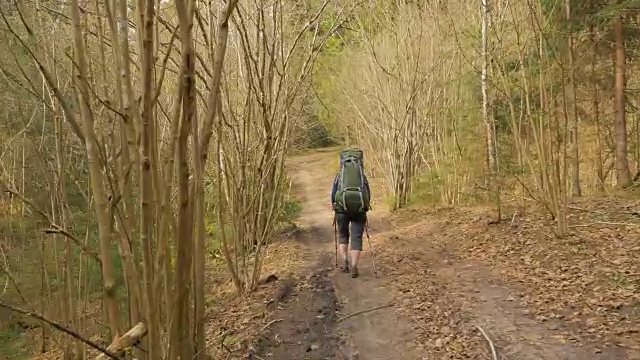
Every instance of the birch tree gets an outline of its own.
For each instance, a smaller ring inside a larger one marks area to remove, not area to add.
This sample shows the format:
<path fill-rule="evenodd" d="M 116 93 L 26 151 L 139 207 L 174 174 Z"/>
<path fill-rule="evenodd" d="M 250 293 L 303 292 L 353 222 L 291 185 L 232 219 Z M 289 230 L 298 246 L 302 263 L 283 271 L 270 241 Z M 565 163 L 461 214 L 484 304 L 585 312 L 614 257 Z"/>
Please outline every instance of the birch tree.
<path fill-rule="evenodd" d="M 501 221 L 500 189 L 496 182 L 498 173 L 498 162 L 496 140 L 497 142 L 496 133 L 495 121 L 491 107 L 489 95 L 489 72 L 490 52 L 489 46 L 490 42 L 489 37 L 490 32 L 491 16 L 490 0 L 481 0 L 482 25 L 481 46 L 482 61 L 481 70 L 482 111 L 486 134 L 486 147 L 487 155 L 486 159 L 487 165 L 487 186 L 496 205 L 497 215 L 497 221 Z"/>
<path fill-rule="evenodd" d="M 571 168 L 572 180 L 572 196 L 581 196 L 582 193 L 580 183 L 580 153 L 579 144 L 578 121 L 578 110 L 577 89 L 575 77 L 574 45 L 573 22 L 572 9 L 570 0 L 565 0 L 565 17 L 567 25 L 567 48 L 569 71 L 569 78 L 572 96 L 571 99 L 572 106 L 571 110 L 572 114 L 571 132 L 572 140 Z"/>

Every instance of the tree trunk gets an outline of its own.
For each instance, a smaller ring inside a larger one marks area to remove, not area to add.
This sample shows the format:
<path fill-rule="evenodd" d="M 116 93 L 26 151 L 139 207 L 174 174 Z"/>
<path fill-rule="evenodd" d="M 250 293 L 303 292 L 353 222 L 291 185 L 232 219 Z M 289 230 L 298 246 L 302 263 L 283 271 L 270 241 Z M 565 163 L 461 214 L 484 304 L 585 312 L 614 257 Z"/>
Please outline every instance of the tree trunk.
<path fill-rule="evenodd" d="M 192 334 L 191 307 L 191 288 L 194 241 L 194 226 L 193 215 L 195 199 L 190 192 L 189 181 L 190 173 L 188 157 L 188 141 L 189 135 L 193 128 L 196 114 L 195 81 L 195 56 L 192 37 L 193 17 L 191 9 L 195 5 L 192 1 L 184 2 L 176 0 L 176 8 L 180 22 L 181 60 L 181 77 L 182 97 L 181 101 L 182 109 L 182 120 L 179 126 L 179 132 L 176 155 L 178 170 L 178 213 L 177 254 L 175 273 L 176 277 L 176 290 L 174 320 L 171 337 L 170 360 L 177 359 L 192 359 L 194 355 L 194 350 Z"/>
<path fill-rule="evenodd" d="M 613 32 L 615 41 L 615 78 L 614 91 L 615 121 L 614 125 L 615 137 L 616 170 L 617 186 L 620 188 L 627 188 L 631 183 L 631 179 L 627 155 L 627 137 L 626 114 L 626 100 L 625 96 L 626 76 L 626 58 L 624 40 L 624 28 L 622 16 L 620 16 L 615 20 Z"/>
<path fill-rule="evenodd" d="M 495 126 L 492 112 L 490 108 L 488 90 L 488 76 L 489 54 L 488 44 L 490 17 L 489 0 L 481 0 L 482 16 L 482 58 L 481 79 L 482 101 L 482 108 L 483 118 L 486 129 L 486 138 L 487 152 L 486 156 L 487 164 L 487 186 L 497 206 L 497 221 L 500 221 L 501 215 L 499 199 L 499 191 L 496 183 L 497 171 L 497 160 L 496 141 Z"/>
<path fill-rule="evenodd" d="M 591 42 L 593 47 L 593 54 L 591 64 L 591 81 L 593 89 L 592 97 L 592 104 L 593 108 L 592 111 L 594 118 L 594 122 L 596 126 L 596 144 L 597 152 L 596 174 L 597 178 L 596 189 L 600 192 L 604 192 L 604 166 L 601 129 L 600 118 L 599 91 L 597 81 L 597 71 L 596 67 L 598 56 L 598 43 L 595 32 L 595 28 L 592 24 L 589 29 Z"/>
<path fill-rule="evenodd" d="M 87 81 L 87 74 L 88 64 L 85 46 L 82 35 L 82 30 L 80 22 L 80 11 L 78 0 L 71 0 L 71 16 L 74 29 L 74 52 L 78 68 L 76 79 L 76 84 L 86 150 L 90 179 L 94 196 L 96 200 L 94 207 L 97 215 L 100 246 L 104 297 L 112 337 L 117 336 L 119 330 L 119 308 L 116 298 L 116 286 L 114 268 L 112 262 L 112 225 L 108 211 L 110 204 L 105 191 L 106 186 L 102 172 L 102 164 L 99 146 L 94 129 L 94 118 L 90 103 L 90 94 Z"/>
<path fill-rule="evenodd" d="M 154 197 L 154 184 L 157 165 L 157 157 L 154 151 L 157 140 L 156 133 L 156 123 L 153 110 L 153 98 L 155 89 L 154 68 L 154 28 L 154 0 L 139 0 L 138 4 L 140 36 L 141 36 L 140 51 L 141 56 L 140 61 L 142 88 L 142 141 L 140 165 L 140 180 L 141 204 L 140 233 L 143 257 L 143 274 L 145 309 L 145 316 L 149 333 L 148 354 L 149 360 L 163 357 L 160 346 L 160 321 L 158 311 L 160 307 L 157 302 L 158 294 L 155 294 L 154 277 L 158 275 L 159 269 L 154 269 L 154 258 L 153 247 L 155 230 L 158 225 L 155 223 L 158 199 Z"/>
<path fill-rule="evenodd" d="M 568 30 L 568 48 L 570 85 L 572 94 L 572 108 L 573 116 L 570 131 L 572 138 L 571 170 L 572 178 L 572 196 L 578 197 L 581 196 L 580 175 L 579 139 L 578 130 L 578 116 L 577 93 L 575 79 L 574 56 L 574 47 L 573 32 L 571 28 L 572 21 L 571 8 L 571 0 L 566 0 L 566 18 Z"/>

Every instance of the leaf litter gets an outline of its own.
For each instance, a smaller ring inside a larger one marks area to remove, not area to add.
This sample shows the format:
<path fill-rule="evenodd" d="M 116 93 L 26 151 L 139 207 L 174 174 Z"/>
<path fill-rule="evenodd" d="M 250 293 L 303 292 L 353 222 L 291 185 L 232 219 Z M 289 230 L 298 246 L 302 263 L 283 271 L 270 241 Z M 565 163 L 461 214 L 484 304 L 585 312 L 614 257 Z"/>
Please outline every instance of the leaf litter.
<path fill-rule="evenodd" d="M 508 330 L 495 327 L 497 334 L 490 334 L 498 347 L 515 352 L 534 352 L 533 347 L 518 351 L 524 339 L 512 338 L 523 332 L 520 328 L 527 324 L 541 330 L 526 340 L 536 345 L 542 359 L 545 349 L 565 344 L 572 347 L 557 350 L 601 354 L 607 359 L 640 359 L 640 261 L 640 242 L 640 218 L 635 210 L 639 205 L 624 199 L 602 199 L 583 199 L 571 203 L 568 216 L 570 234 L 562 240 L 554 236 L 552 220 L 534 209 L 518 214 L 496 225 L 489 225 L 491 210 L 483 208 L 403 210 L 392 217 L 395 229 L 375 237 L 383 270 L 396 278 L 395 292 L 402 305 L 399 311 L 414 320 L 417 334 L 417 346 L 424 347 L 427 358 L 450 359 L 489 358 L 490 354 L 487 344 L 474 326 L 478 319 L 478 310 L 492 307 L 519 315 L 512 320 L 495 320 Z M 488 298 L 493 305 L 477 305 Z M 567 358 L 584 358 L 584 354 Z"/>

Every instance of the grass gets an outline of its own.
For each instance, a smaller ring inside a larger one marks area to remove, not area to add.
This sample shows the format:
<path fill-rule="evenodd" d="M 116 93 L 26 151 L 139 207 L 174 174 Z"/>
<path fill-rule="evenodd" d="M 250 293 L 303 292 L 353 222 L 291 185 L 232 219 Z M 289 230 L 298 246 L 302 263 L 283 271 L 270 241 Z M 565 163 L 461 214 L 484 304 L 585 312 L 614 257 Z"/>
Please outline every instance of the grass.
<path fill-rule="evenodd" d="M 0 358 L 6 360 L 28 360 L 31 354 L 30 347 L 32 344 L 26 340 L 27 338 L 23 330 L 17 326 L 9 326 L 0 328 Z"/>

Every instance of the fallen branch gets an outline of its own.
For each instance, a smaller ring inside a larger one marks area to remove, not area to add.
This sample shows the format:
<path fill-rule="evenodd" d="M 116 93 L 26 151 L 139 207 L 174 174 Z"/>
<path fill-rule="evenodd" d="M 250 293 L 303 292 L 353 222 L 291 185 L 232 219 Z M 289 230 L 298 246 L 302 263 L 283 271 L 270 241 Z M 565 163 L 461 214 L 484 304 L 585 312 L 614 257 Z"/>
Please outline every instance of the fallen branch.
<path fill-rule="evenodd" d="M 266 330 L 269 326 L 277 322 L 279 322 L 283 320 L 284 319 L 275 319 L 269 322 L 261 328 L 260 332 L 262 332 Z"/>
<path fill-rule="evenodd" d="M 488 336 L 484 330 L 480 326 L 476 325 L 476 328 L 480 331 L 483 336 L 487 341 L 490 347 L 492 354 L 492 356 L 493 360 L 498 360 L 497 352 L 493 343 L 493 342 Z"/>
<path fill-rule="evenodd" d="M 639 224 L 630 223 L 622 222 L 611 222 L 598 221 L 594 222 L 585 224 L 580 224 L 568 226 L 570 228 L 588 227 L 598 225 L 619 226 L 639 226 Z"/>
<path fill-rule="evenodd" d="M 394 305 L 394 303 L 391 303 L 383 305 L 372 308 L 359 311 L 353 313 L 345 316 L 338 319 L 337 322 L 341 322 L 352 317 L 362 314 L 374 311 L 385 308 L 390 307 Z"/>
<path fill-rule="evenodd" d="M 69 335 L 74 338 L 91 347 L 101 352 L 104 356 L 112 359 L 119 360 L 120 358 L 116 354 L 100 345 L 90 340 L 85 338 L 76 332 L 67 328 L 64 326 L 53 321 L 47 319 L 42 315 L 24 310 L 5 303 L 0 302 L 0 307 L 4 308 L 17 313 L 42 321 L 46 323 L 56 329 Z"/>
<path fill-rule="evenodd" d="M 102 354 L 98 355 L 94 360 L 98 360 L 105 359 L 107 356 L 112 357 L 108 354 L 114 354 L 116 359 L 120 359 L 125 354 L 126 350 L 132 347 L 138 343 L 147 333 L 147 329 L 144 323 L 140 322 L 120 337 L 116 337 L 106 350 L 107 352 L 103 351 Z"/>
<path fill-rule="evenodd" d="M 518 213 L 518 211 L 516 210 L 513 215 L 510 222 L 510 226 L 513 226 L 515 220 Z"/>
<path fill-rule="evenodd" d="M 425 333 L 425 334 L 429 332 L 426 327 L 425 327 L 420 323 L 416 317 L 412 317 L 412 318 L 418 327 L 419 326 Z"/>
<path fill-rule="evenodd" d="M 604 216 L 608 213 L 604 211 L 592 209 L 584 208 L 573 206 L 569 206 L 566 208 L 579 211 L 588 212 Z M 633 205 L 624 206 L 626 211 L 622 211 L 616 210 L 616 212 L 623 214 L 625 214 L 635 216 L 640 216 L 640 212 L 632 210 L 628 210 L 628 206 L 629 207 Z"/>

